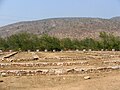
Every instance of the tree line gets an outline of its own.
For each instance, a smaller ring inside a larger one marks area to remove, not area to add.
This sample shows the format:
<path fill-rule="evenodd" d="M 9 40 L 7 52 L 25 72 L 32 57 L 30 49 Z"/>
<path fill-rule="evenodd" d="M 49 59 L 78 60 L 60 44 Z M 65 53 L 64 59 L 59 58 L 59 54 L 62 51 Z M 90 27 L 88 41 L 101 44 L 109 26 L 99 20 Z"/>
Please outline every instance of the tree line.
<path fill-rule="evenodd" d="M 116 36 L 115 36 L 112 34 L 108 34 L 105 32 L 100 32 L 99 38 L 100 37 L 98 40 L 90 38 L 86 38 L 82 40 L 66 38 L 62 39 L 59 39 L 55 37 L 47 35 L 48 34 L 41 35 L 43 36 L 39 36 L 32 34 L 28 33 L 24 32 L 26 33 L 20 33 L 4 38 L 0 38 L 0 49 L 3 50 L 20 50 L 24 51 L 29 50 L 35 50 L 40 49 L 38 50 L 44 51 L 46 48 L 48 51 L 57 50 L 55 51 L 66 50 L 77 50 L 75 49 L 81 50 L 86 49 L 86 50 L 90 49 L 95 50 L 99 50 L 103 49 L 112 50 L 110 49 L 120 50 L 120 37 Z"/>

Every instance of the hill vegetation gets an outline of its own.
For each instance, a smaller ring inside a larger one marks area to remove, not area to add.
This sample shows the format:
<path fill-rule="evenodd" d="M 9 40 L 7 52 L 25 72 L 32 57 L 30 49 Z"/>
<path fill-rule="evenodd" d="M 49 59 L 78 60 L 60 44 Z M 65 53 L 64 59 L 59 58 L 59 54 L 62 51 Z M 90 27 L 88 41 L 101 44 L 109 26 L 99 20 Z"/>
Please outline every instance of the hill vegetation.
<path fill-rule="evenodd" d="M 50 51 L 55 50 L 57 51 L 62 50 L 76 50 L 76 49 L 80 50 L 87 49 L 98 50 L 105 49 L 103 50 L 107 49 L 109 50 L 113 49 L 120 50 L 120 37 L 116 36 L 115 36 L 112 34 L 108 34 L 104 32 L 101 32 L 99 36 L 100 40 L 99 38 L 98 40 L 90 38 L 86 38 L 82 40 L 66 38 L 61 39 L 45 34 L 41 36 L 37 36 L 33 34 L 27 33 L 19 33 L 6 38 L 0 38 L 0 49 L 5 50 L 24 50 L 22 51 L 31 50 L 36 50 L 38 49 L 42 51 L 46 49 Z"/>
<path fill-rule="evenodd" d="M 61 39 L 63 38 L 78 39 L 84 39 L 88 37 L 89 38 L 98 39 L 99 37 L 99 33 L 101 32 L 112 33 L 117 36 L 120 36 L 120 21 L 119 17 L 115 17 L 110 19 L 92 18 L 79 18 L 75 17 L 77 18 L 59 18 L 47 19 L 35 21 L 31 21 L 21 22 L 5 26 L 0 28 L 0 36 L 5 37 L 7 37 L 18 33 L 25 32 L 31 33 L 35 34 L 39 36 L 40 35 L 47 34 L 51 36 L 54 36 Z"/>

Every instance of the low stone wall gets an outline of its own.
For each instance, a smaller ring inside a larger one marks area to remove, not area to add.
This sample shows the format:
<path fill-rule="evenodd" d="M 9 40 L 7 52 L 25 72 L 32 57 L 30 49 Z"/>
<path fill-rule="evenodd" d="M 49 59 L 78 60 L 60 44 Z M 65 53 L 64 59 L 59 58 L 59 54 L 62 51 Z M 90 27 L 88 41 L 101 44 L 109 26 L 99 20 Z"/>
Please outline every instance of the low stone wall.
<path fill-rule="evenodd" d="M 54 59 L 61 60 L 74 60 L 72 61 L 77 60 L 83 60 L 96 59 L 96 56 L 95 59 L 92 55 L 92 57 L 84 56 L 56 56 L 52 57 L 44 57 L 39 59 L 46 60 L 53 60 L 51 59 L 56 60 Z"/>
<path fill-rule="evenodd" d="M 109 61 L 104 61 L 103 64 L 106 64 L 110 65 L 111 64 L 120 65 L 120 60 L 113 60 Z"/>
<path fill-rule="evenodd" d="M 89 63 L 87 61 L 83 61 L 81 62 L 46 62 L 42 63 L 44 62 L 38 63 L 0 63 L 0 68 L 14 66 L 12 67 L 17 67 L 15 66 L 20 67 L 35 67 L 48 66 L 68 66 L 79 65 L 83 65 Z"/>
<path fill-rule="evenodd" d="M 64 68 L 56 69 L 46 69 L 32 70 L 2 70 L 0 71 L 0 75 L 4 75 L 9 76 L 13 75 L 14 76 L 20 76 L 35 75 L 59 75 L 74 74 L 82 74 L 86 73 L 101 72 L 107 72 L 113 70 L 120 70 L 120 66 L 109 66 L 107 67 L 99 67 L 93 68 L 95 67 L 91 68 L 68 68 L 64 69 L 66 68 L 62 69 Z"/>

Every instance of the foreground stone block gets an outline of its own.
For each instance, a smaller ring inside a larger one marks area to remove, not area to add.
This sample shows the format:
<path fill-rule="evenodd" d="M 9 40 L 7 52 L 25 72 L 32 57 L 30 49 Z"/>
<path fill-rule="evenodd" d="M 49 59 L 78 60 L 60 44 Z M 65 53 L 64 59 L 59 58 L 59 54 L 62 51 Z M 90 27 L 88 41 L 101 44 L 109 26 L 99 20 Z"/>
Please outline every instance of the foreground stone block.
<path fill-rule="evenodd" d="M 87 49 L 83 49 L 83 52 L 87 51 L 85 50 Z"/>
<path fill-rule="evenodd" d="M 76 49 L 76 53 L 77 52 L 80 50 Z"/>
<path fill-rule="evenodd" d="M 63 50 L 59 51 L 62 52 L 63 52 Z"/>
<path fill-rule="evenodd" d="M 37 49 L 36 52 L 39 52 L 39 49 Z"/>
<path fill-rule="evenodd" d="M 53 50 L 53 52 L 56 52 L 56 50 Z"/>
<path fill-rule="evenodd" d="M 90 52 L 93 50 L 91 49 L 87 50 Z"/>
<path fill-rule="evenodd" d="M 86 80 L 91 79 L 90 76 L 85 76 L 84 79 Z"/>
<path fill-rule="evenodd" d="M 49 50 L 45 49 L 44 51 L 47 52 Z"/>
<path fill-rule="evenodd" d="M 13 56 L 19 52 L 14 52 L 9 54 L 8 54 L 2 58 L 11 58 L 9 57 Z"/>
<path fill-rule="evenodd" d="M 0 54 L 1 53 L 4 51 L 0 50 Z"/>
<path fill-rule="evenodd" d="M 1 77 L 6 77 L 8 75 L 5 73 L 1 73 Z"/>
<path fill-rule="evenodd" d="M 31 52 L 29 49 L 28 52 Z"/>
<path fill-rule="evenodd" d="M 112 49 L 112 51 L 115 51 L 115 49 Z"/>
<path fill-rule="evenodd" d="M 12 52 L 12 50 L 9 50 L 9 52 Z"/>
<path fill-rule="evenodd" d="M 101 49 L 101 51 L 104 51 L 104 49 Z"/>

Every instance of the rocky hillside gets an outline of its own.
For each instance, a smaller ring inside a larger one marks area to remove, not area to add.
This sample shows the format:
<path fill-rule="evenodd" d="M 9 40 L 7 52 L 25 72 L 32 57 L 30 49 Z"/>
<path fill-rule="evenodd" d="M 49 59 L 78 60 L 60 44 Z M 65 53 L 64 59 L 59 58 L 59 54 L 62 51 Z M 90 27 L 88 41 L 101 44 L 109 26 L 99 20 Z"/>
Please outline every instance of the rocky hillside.
<path fill-rule="evenodd" d="M 111 20 L 118 21 L 120 22 L 120 16 L 115 17 L 111 18 Z"/>
<path fill-rule="evenodd" d="M 52 19 L 47 19 L 35 21 L 20 22 L 13 24 L 5 26 L 0 28 L 0 36 L 5 37 L 21 32 L 28 32 L 33 33 L 39 35 L 43 34 L 47 34 L 58 37 L 59 38 L 66 38 L 64 37 L 73 38 L 82 39 L 86 37 L 97 38 L 99 37 L 99 32 L 100 32 L 104 31 L 109 33 L 113 33 L 118 36 L 120 36 L 120 23 L 118 19 L 116 21 L 116 18 L 109 19 L 93 18 L 54 18 Z"/>

